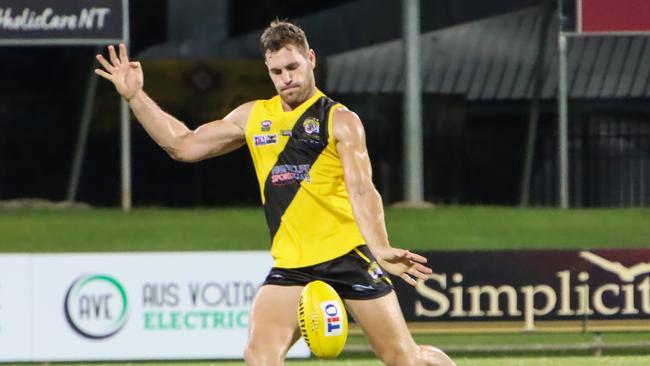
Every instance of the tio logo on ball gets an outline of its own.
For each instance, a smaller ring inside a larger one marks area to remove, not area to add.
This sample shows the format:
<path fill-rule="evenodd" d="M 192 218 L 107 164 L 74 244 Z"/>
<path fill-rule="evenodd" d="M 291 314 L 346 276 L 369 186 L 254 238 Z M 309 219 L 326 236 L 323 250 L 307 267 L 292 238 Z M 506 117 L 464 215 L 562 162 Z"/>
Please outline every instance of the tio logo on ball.
<path fill-rule="evenodd" d="M 102 274 L 92 274 L 79 277 L 72 283 L 65 296 L 64 305 L 65 316 L 71 328 L 84 337 L 92 339 L 105 339 L 117 333 L 126 324 L 128 309 L 127 295 L 122 285 L 115 278 Z"/>
<path fill-rule="evenodd" d="M 342 326 L 341 311 L 339 308 L 339 304 L 335 301 L 327 301 L 320 304 L 323 311 L 325 319 L 325 336 L 336 336 L 341 335 L 343 331 Z"/>

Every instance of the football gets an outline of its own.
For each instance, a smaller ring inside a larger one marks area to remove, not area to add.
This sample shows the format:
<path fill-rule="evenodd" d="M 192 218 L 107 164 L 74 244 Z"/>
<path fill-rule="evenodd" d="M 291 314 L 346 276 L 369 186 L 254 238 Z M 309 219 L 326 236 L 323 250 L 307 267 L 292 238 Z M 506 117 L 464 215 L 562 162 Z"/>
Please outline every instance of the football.
<path fill-rule="evenodd" d="M 323 281 L 313 281 L 306 285 L 301 293 L 298 311 L 298 320 L 301 333 L 311 351 L 316 357 L 327 359 L 338 357 L 343 348 L 347 339 L 348 327 L 347 314 L 340 298 L 336 291 Z"/>

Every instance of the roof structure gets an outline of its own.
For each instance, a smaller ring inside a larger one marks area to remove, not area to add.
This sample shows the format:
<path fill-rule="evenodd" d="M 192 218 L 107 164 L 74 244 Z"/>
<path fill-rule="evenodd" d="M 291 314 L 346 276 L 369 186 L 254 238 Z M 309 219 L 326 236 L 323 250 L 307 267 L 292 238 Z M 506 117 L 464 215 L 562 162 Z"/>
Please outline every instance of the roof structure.
<path fill-rule="evenodd" d="M 422 65 L 422 86 L 425 93 L 462 95 L 469 100 L 515 100 L 531 98 L 534 62 L 538 52 L 541 7 L 527 9 L 422 34 L 421 39 Z M 568 81 L 570 98 L 646 98 L 650 96 L 650 61 L 650 36 L 591 36 L 587 37 L 571 37 L 568 42 Z M 401 92 L 403 88 L 403 40 L 396 40 L 327 57 L 326 90 L 330 93 L 390 93 Z M 558 80 L 557 69 L 558 62 L 557 47 L 557 19 L 553 19 L 547 40 L 548 46 L 544 66 L 544 83 L 542 98 L 555 98 L 557 91 Z"/>

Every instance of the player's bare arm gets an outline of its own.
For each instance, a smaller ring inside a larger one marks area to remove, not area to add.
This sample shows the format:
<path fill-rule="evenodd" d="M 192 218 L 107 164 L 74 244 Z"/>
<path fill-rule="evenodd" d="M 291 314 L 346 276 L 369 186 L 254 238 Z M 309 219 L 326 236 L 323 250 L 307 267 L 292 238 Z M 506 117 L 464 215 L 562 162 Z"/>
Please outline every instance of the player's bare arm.
<path fill-rule="evenodd" d="M 221 120 L 212 121 L 201 126 L 195 130 L 191 130 L 183 123 L 160 108 L 143 90 L 144 80 L 141 64 L 129 60 L 124 43 L 120 44 L 118 54 L 113 46 L 108 46 L 109 60 L 105 59 L 103 55 L 97 55 L 97 59 L 104 69 L 95 69 L 96 74 L 112 82 L 120 95 L 126 100 L 137 119 L 150 136 L 173 158 L 180 161 L 193 162 L 224 154 L 237 149 L 245 143 L 245 125 L 253 102 L 241 105 Z"/>
<path fill-rule="evenodd" d="M 359 117 L 354 113 L 344 108 L 340 108 L 334 112 L 333 123 L 333 131 L 337 147 L 343 166 L 346 185 L 349 195 L 354 216 L 364 239 L 381 266 L 390 273 L 401 278 L 411 285 L 417 284 L 415 278 L 424 279 L 433 271 L 429 268 L 423 265 L 427 259 L 407 250 L 391 247 L 385 226 L 383 205 L 381 197 L 375 188 L 372 179 L 372 170 L 366 145 L 364 129 Z"/>

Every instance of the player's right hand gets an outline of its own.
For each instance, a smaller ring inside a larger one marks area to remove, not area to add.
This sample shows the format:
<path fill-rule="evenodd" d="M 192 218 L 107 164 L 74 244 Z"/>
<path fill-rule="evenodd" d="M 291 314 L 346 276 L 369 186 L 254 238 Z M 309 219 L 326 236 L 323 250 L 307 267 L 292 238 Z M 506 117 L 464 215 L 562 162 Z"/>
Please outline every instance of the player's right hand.
<path fill-rule="evenodd" d="M 413 286 L 417 285 L 417 279 L 426 280 L 428 275 L 432 273 L 432 269 L 426 266 L 427 259 L 422 256 L 403 249 L 391 247 L 381 247 L 379 248 L 373 248 L 372 252 L 376 257 L 378 262 L 381 267 L 394 276 L 402 278 L 404 281 Z"/>
<path fill-rule="evenodd" d="M 108 46 L 110 62 L 104 58 L 101 54 L 95 56 L 104 69 L 95 69 L 95 73 L 112 82 L 120 95 L 128 101 L 136 95 L 143 87 L 143 74 L 141 66 L 139 62 L 130 62 L 127 55 L 125 44 L 119 44 L 119 58 L 116 52 L 114 46 Z"/>

